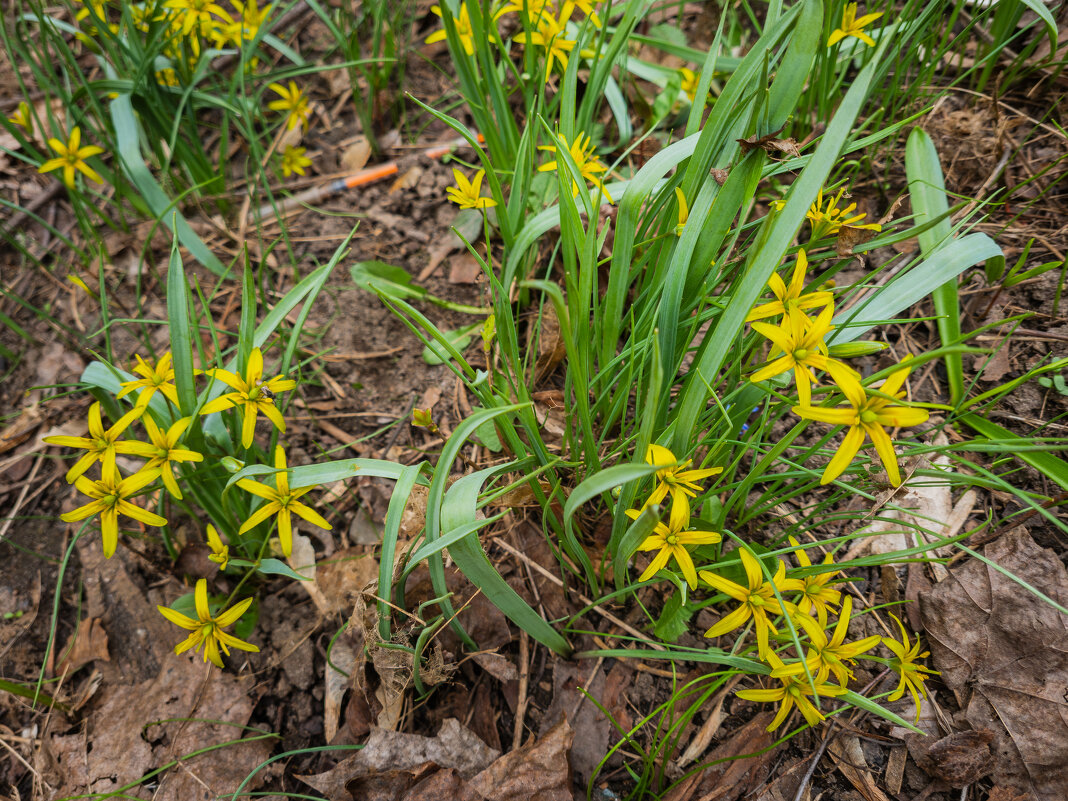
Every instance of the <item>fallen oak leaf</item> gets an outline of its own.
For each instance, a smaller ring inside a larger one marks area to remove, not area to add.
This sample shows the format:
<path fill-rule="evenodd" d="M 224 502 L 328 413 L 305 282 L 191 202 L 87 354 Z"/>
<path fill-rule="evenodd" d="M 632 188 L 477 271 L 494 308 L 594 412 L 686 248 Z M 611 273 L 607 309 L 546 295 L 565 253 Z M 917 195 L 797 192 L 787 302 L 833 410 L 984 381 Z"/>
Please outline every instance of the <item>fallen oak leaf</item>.
<path fill-rule="evenodd" d="M 934 663 L 974 729 L 988 729 L 994 733 L 993 783 L 1033 795 L 1038 801 L 1062 801 L 1068 781 L 1068 711 L 1065 689 L 1068 684 L 1068 620 L 1061 612 L 1020 586 L 1031 586 L 1063 606 L 1068 605 L 1068 573 L 1054 551 L 1039 547 L 1023 528 L 1018 526 L 984 548 L 984 555 L 994 566 L 974 559 L 951 571 L 946 579 L 920 596 L 921 613 Z"/>

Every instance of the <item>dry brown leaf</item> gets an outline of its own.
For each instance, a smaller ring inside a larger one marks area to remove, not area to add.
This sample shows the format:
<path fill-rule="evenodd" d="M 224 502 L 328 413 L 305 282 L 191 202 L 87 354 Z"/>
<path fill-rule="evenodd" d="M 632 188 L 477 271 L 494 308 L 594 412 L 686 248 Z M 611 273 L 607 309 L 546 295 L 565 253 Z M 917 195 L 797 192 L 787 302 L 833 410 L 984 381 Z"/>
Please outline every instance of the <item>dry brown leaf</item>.
<path fill-rule="evenodd" d="M 988 382 L 1000 382 L 1012 369 L 1010 354 L 1010 341 L 995 344 L 996 350 L 989 354 L 977 356 L 974 361 L 974 368 L 980 380 Z"/>
<path fill-rule="evenodd" d="M 349 172 L 356 172 L 362 169 L 367 163 L 371 154 L 371 147 L 368 139 L 360 134 L 350 146 L 345 149 L 340 158 L 340 164 L 343 169 Z"/>
<path fill-rule="evenodd" d="M 946 580 L 920 596 L 923 621 L 928 632 L 934 667 L 942 672 L 942 680 L 953 691 L 971 727 L 994 732 L 994 783 L 1027 792 L 1044 801 L 1062 801 L 1068 782 L 1068 702 L 1064 696 L 1068 681 L 1068 618 L 999 571 L 976 559 L 951 572 Z M 985 547 L 986 558 L 1063 606 L 1068 605 L 1068 572 L 1052 550 L 1040 548 L 1022 527 L 1016 527 Z"/>
<path fill-rule="evenodd" d="M 97 659 L 110 661 L 110 656 L 108 650 L 108 635 L 97 618 L 86 618 L 81 621 L 61 652 L 62 658 L 55 668 L 60 675 L 66 671 L 69 676 L 85 665 Z"/>
<path fill-rule="evenodd" d="M 990 730 L 957 732 L 932 742 L 930 738 L 915 734 L 906 740 L 910 753 L 917 765 L 933 778 L 939 779 L 954 788 L 962 788 L 990 774 L 993 769 L 993 756 L 990 747 L 994 735 Z"/>
<path fill-rule="evenodd" d="M 352 779 L 345 785 L 350 797 L 362 801 L 485 801 L 484 796 L 472 790 L 468 782 L 454 769 L 441 769 L 432 763 L 426 763 L 413 770 L 395 770 Z"/>
<path fill-rule="evenodd" d="M 851 733 L 844 732 L 837 735 L 829 744 L 828 751 L 838 770 L 861 795 L 867 801 L 891 801 L 880 788 L 869 770 L 859 739 Z"/>
<path fill-rule="evenodd" d="M 329 798 L 345 798 L 348 794 L 345 788 L 352 780 L 397 771 L 410 771 L 428 762 L 445 769 L 455 769 L 462 778 L 470 779 L 492 763 L 499 755 L 455 719 L 449 718 L 444 721 L 437 735 L 432 737 L 373 728 L 365 747 L 324 773 L 297 777 Z"/>
<path fill-rule="evenodd" d="M 343 634 L 335 642 L 329 653 L 329 659 L 326 664 L 325 671 L 324 716 L 324 734 L 327 744 L 332 743 L 338 731 L 342 702 L 345 694 L 351 685 L 351 675 L 356 663 L 356 652 Z"/>
<path fill-rule="evenodd" d="M 808 770 L 811 759 L 802 758 L 795 761 L 788 768 L 777 770 L 774 778 L 753 801 L 795 801 L 798 789 Z M 811 801 L 811 784 L 807 783 L 799 801 Z"/>
<path fill-rule="evenodd" d="M 305 535 L 298 533 L 294 525 L 292 537 L 292 549 L 287 561 L 291 569 L 308 579 L 298 583 L 306 591 L 321 615 L 328 617 L 331 613 L 331 605 L 316 581 L 317 570 L 315 552 L 310 539 Z"/>
<path fill-rule="evenodd" d="M 569 757 L 575 731 L 564 719 L 539 739 L 501 757 L 470 781 L 470 787 L 492 801 L 574 801 L 571 787 L 572 779 Z"/>
<path fill-rule="evenodd" d="M 373 589 L 377 582 L 379 567 L 377 560 L 361 548 L 348 548 L 337 552 L 317 565 L 315 580 L 326 602 L 329 615 L 336 617 L 346 617 L 351 614 L 357 597 L 366 589 Z"/>
<path fill-rule="evenodd" d="M 858 538 L 842 561 L 847 561 L 869 554 L 883 554 L 908 549 L 934 540 L 934 535 L 941 538 L 951 536 L 959 530 L 971 512 L 977 497 L 973 491 L 966 492 L 954 507 L 949 483 L 926 477 L 918 480 L 910 480 L 894 494 L 893 503 L 896 508 L 880 510 L 879 518 L 857 534 Z M 948 470 L 950 460 L 943 454 L 938 454 L 933 461 L 920 465 L 937 470 Z M 938 578 L 944 577 L 945 569 L 938 565 L 932 567 Z M 935 445 L 949 444 L 942 433 L 935 438 Z"/>
<path fill-rule="evenodd" d="M 469 252 L 465 251 L 450 259 L 449 266 L 448 281 L 453 284 L 477 284 L 482 276 L 482 268 L 478 260 Z"/>
<path fill-rule="evenodd" d="M 782 129 L 778 131 L 762 136 L 753 135 L 745 138 L 736 140 L 741 147 L 743 155 L 755 149 L 763 149 L 769 156 L 778 157 L 784 156 L 800 157 L 797 141 L 793 138 L 777 139 L 776 136 Z"/>
<path fill-rule="evenodd" d="M 52 737 L 49 746 L 61 788 L 57 797 L 88 793 L 108 793 L 131 783 L 136 784 L 150 769 L 218 743 L 234 739 L 235 728 L 247 724 L 253 706 L 248 694 L 252 679 L 240 679 L 224 671 L 208 670 L 201 660 L 191 653 L 170 658 L 156 677 L 136 685 L 106 684 L 83 733 Z M 163 801 L 183 801 L 201 797 L 206 785 L 214 795 L 233 791 L 271 751 L 270 739 L 240 743 L 182 760 L 183 769 L 164 773 L 154 798 Z M 211 724 L 198 719 L 208 718 L 234 725 Z M 162 720 L 169 721 L 142 729 L 146 724 Z"/>
<path fill-rule="evenodd" d="M 518 671 L 514 663 L 506 657 L 498 653 L 490 652 L 482 652 L 473 655 L 473 660 L 481 667 L 501 682 L 518 680 Z"/>
<path fill-rule="evenodd" d="M 594 660 L 582 660 L 575 662 L 556 660 L 552 667 L 553 690 L 552 700 L 541 721 L 539 733 L 544 734 L 564 719 L 581 735 L 572 745 L 570 758 L 571 766 L 580 782 L 585 783 L 596 770 L 608 749 L 611 730 L 611 723 L 598 707 L 586 697 L 586 693 L 599 700 L 605 696 L 605 675 L 602 662 Z"/>
<path fill-rule="evenodd" d="M 775 752 L 770 750 L 763 754 L 756 754 L 772 745 L 773 737 L 765 730 L 772 719 L 772 712 L 760 712 L 743 726 L 731 732 L 730 736 L 709 753 L 704 761 L 712 764 L 709 768 L 695 775 L 692 781 L 679 784 L 672 793 L 665 796 L 665 801 L 686 801 L 691 797 L 709 801 L 736 801 L 755 789 L 766 780 L 770 769 L 771 761 L 779 758 Z"/>
<path fill-rule="evenodd" d="M 728 681 L 717 693 L 710 703 L 711 709 L 704 723 L 689 743 L 683 754 L 677 761 L 678 767 L 684 767 L 700 758 L 718 731 L 724 719 L 723 706 L 726 699 L 732 692 L 734 688 L 743 676 L 739 674 Z"/>
<path fill-rule="evenodd" d="M 854 255 L 854 250 L 857 246 L 865 244 L 875 238 L 878 232 L 871 229 L 842 225 L 839 230 L 835 245 L 836 252 L 843 257 Z"/>
<path fill-rule="evenodd" d="M 551 304 L 546 304 L 542 310 L 541 323 L 537 328 L 537 357 L 535 369 L 536 381 L 540 383 L 566 356 L 566 348 L 562 335 L 560 323 L 554 308 Z"/>
<path fill-rule="evenodd" d="M 4 453 L 26 441 L 37 427 L 43 422 L 44 416 L 38 403 L 35 402 L 24 407 L 14 421 L 8 424 L 0 433 L 0 454 Z"/>

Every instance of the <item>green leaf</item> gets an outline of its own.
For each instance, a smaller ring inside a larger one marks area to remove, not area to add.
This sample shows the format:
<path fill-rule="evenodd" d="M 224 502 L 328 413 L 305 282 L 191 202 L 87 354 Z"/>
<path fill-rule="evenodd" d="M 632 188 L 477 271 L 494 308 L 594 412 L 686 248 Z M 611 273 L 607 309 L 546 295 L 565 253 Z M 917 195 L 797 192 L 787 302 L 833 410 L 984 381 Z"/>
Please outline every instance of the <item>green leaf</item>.
<path fill-rule="evenodd" d="M 385 478 L 397 480 L 405 469 L 404 465 L 384 460 L 356 458 L 352 459 L 330 461 L 295 467 L 288 470 L 291 489 L 324 484 L 351 479 L 356 475 Z M 251 465 L 242 469 L 230 477 L 224 489 L 228 489 L 239 480 L 278 472 L 276 468 L 265 465 Z"/>
<path fill-rule="evenodd" d="M 571 648 L 566 639 L 525 602 L 497 571 L 484 552 L 478 539 L 477 530 L 491 521 L 478 519 L 477 499 L 483 483 L 493 474 L 511 468 L 511 463 L 487 468 L 459 479 L 449 488 L 441 507 L 442 539 L 453 540 L 448 551 L 457 566 L 472 583 L 512 621 L 536 640 L 565 658 L 570 655 Z"/>
<path fill-rule="evenodd" d="M 428 294 L 426 289 L 412 283 L 412 276 L 402 268 L 379 261 L 365 261 L 354 264 L 350 270 L 352 278 L 358 287 L 373 293 L 383 292 L 392 297 L 403 299 L 408 298 L 423 299 Z"/>
<path fill-rule="evenodd" d="M 478 426 L 474 435 L 479 441 L 493 453 L 499 453 L 503 448 L 500 438 L 495 425 L 492 420 L 487 420 Z M 472 411 L 480 411 L 482 407 L 473 404 Z"/>
<path fill-rule="evenodd" d="M 218 276 L 226 276 L 228 271 L 176 209 L 176 201 L 169 198 L 147 167 L 140 150 L 139 128 L 134 115 L 130 93 L 120 93 L 112 100 L 109 107 L 116 139 L 116 154 L 126 173 L 158 220 L 169 227 L 181 243 L 200 263 Z M 114 69 L 105 63 L 105 69 L 109 78 L 115 79 Z"/>
<path fill-rule="evenodd" d="M 909 186 L 909 191 L 916 227 L 939 221 L 917 235 L 921 252 L 927 258 L 943 247 L 953 247 L 951 222 L 948 217 L 949 203 L 945 190 L 943 174 L 937 152 L 929 136 L 921 128 L 915 127 L 908 138 L 906 148 L 906 170 Z M 957 344 L 961 337 L 960 306 L 958 294 L 957 277 L 953 276 L 950 280 L 935 289 L 931 295 L 938 317 L 936 321 L 943 347 Z M 958 353 L 946 353 L 945 360 L 951 403 L 958 404 L 965 395 L 962 356 Z"/>
<path fill-rule="evenodd" d="M 474 331 L 482 326 L 481 321 L 458 329 L 441 331 L 441 335 L 455 351 L 462 352 L 470 343 Z M 425 362 L 430 365 L 439 365 L 448 361 L 450 357 L 447 348 L 433 340 L 430 345 L 423 348 L 422 357 Z"/>
<path fill-rule="evenodd" d="M 851 690 L 847 691 L 838 697 L 859 708 L 876 715 L 896 725 L 918 733 L 924 733 L 913 724 L 907 721 L 873 701 Z"/>
<path fill-rule="evenodd" d="M 693 610 L 684 605 L 682 593 L 676 590 L 667 601 L 653 629 L 654 635 L 665 642 L 674 642 L 689 630 L 689 622 L 693 614 Z"/>
<path fill-rule="evenodd" d="M 655 465 L 639 464 L 626 464 L 615 466 L 599 471 L 583 481 L 572 491 L 564 505 L 563 523 L 567 539 L 573 543 L 573 547 L 579 547 L 574 531 L 573 518 L 578 509 L 585 503 L 626 483 L 639 480 L 655 473 L 657 469 Z M 613 542 L 610 547 L 618 547 Z M 587 571 L 592 571 L 592 564 Z M 591 584 L 596 585 L 591 579 Z"/>
<path fill-rule="evenodd" d="M 281 575 L 299 581 L 307 581 L 312 580 L 307 577 L 302 575 L 280 560 L 273 558 L 267 558 L 260 561 L 257 571 L 265 575 Z"/>
<path fill-rule="evenodd" d="M 176 237 L 172 243 L 167 279 L 167 303 L 171 350 L 175 375 L 175 380 L 181 415 L 192 415 L 197 405 L 197 396 L 194 377 L 192 338 L 189 311 L 189 290 L 183 265 L 178 248 L 178 242 Z"/>
<path fill-rule="evenodd" d="M 904 310 L 909 308 L 967 269 L 990 259 L 1005 258 L 1000 248 L 987 234 L 973 233 L 952 241 L 951 246 L 941 248 L 921 263 L 895 276 L 894 280 L 854 307 L 836 315 L 832 321 L 837 327 L 828 338 L 828 345 L 851 342 L 881 322 L 891 320 Z"/>
<path fill-rule="evenodd" d="M 1051 53 L 1056 53 L 1058 44 L 1058 27 L 1056 21 L 1047 7 L 1041 0 L 1021 0 L 1031 11 L 1037 15 L 1043 24 L 1049 41 Z"/>
<path fill-rule="evenodd" d="M 1040 472 L 1063 489 L 1068 491 L 1068 463 L 1048 452 L 1029 450 L 1021 448 L 1013 450 L 1010 446 L 1010 452 L 1017 458 Z M 1007 429 L 975 414 L 964 414 L 957 419 L 988 439 L 1004 441 L 1010 445 L 1016 444 L 1024 447 L 1031 440 L 1019 437 Z"/>
<path fill-rule="evenodd" d="M 13 682 L 4 679 L 0 679 L 0 691 L 6 692 L 29 700 L 33 703 L 40 701 L 49 706 L 54 706 L 65 712 L 68 712 L 68 706 L 55 700 L 53 697 L 34 687 L 29 687 Z"/>

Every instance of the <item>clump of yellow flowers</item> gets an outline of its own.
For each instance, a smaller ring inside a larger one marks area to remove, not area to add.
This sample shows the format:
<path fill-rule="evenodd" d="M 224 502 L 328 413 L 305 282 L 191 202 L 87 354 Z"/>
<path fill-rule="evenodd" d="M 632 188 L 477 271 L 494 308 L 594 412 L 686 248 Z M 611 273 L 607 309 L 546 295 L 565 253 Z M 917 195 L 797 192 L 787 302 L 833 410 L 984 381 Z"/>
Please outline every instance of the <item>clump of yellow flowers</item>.
<path fill-rule="evenodd" d="M 83 436 L 58 435 L 46 437 L 44 442 L 81 452 L 66 476 L 85 501 L 60 517 L 68 523 L 98 519 L 105 557 L 110 558 L 118 547 L 121 517 L 145 526 L 167 527 L 168 497 L 181 502 L 200 481 L 217 480 L 220 465 L 236 451 L 205 435 L 201 422 L 214 415 L 227 414 L 232 418 L 230 427 L 245 455 L 253 445 L 260 414 L 278 431 L 285 432 L 285 422 L 278 407 L 279 395 L 296 387 L 296 381 L 281 374 L 266 378 L 262 351 L 254 347 L 241 374 L 218 368 L 195 373 L 210 382 L 207 398 L 192 416 L 181 416 L 172 355 L 167 352 L 154 361 L 137 356 L 131 379 L 121 382 L 114 400 L 133 406 L 109 426 L 105 421 L 104 403 L 94 402 L 88 410 L 87 431 Z M 207 511 L 215 520 L 206 524 L 206 542 L 220 571 L 244 568 L 257 569 L 270 541 L 267 535 L 259 538 L 259 555 L 254 562 L 242 557 L 255 555 L 239 538 L 268 521 L 277 531 L 282 554 L 291 556 L 293 536 L 292 514 L 328 530 L 331 524 L 303 500 L 315 486 L 291 486 L 285 451 L 280 444 L 274 450 L 274 473 L 262 481 L 239 479 L 236 485 L 248 493 L 247 512 L 226 503 Z M 197 583 L 195 598 L 196 618 L 160 606 L 165 618 L 192 632 L 176 649 L 176 653 L 204 646 L 204 659 L 220 666 L 229 647 L 254 651 L 258 649 L 222 631 L 241 618 L 253 600 L 247 597 L 226 611 L 211 614 L 204 579 Z M 230 548 L 238 544 L 238 558 L 231 558 Z M 136 425 L 144 429 L 141 437 L 131 433 Z"/>
<path fill-rule="evenodd" d="M 907 690 L 914 700 L 918 720 L 921 698 L 926 697 L 925 679 L 935 672 L 919 663 L 926 656 L 898 620 L 900 639 L 873 634 L 850 641 L 854 602 L 829 552 L 815 565 L 804 546 L 791 536 L 789 553 L 796 565 L 741 543 L 722 561 L 719 556 L 721 534 L 692 523 L 692 505 L 705 490 L 701 484 L 719 474 L 722 468 L 706 465 L 695 468 L 661 445 L 651 445 L 644 461 L 657 467 L 654 484 L 641 508 L 626 511 L 630 519 L 638 519 L 647 508 L 668 504 L 667 522 L 660 522 L 636 550 L 655 554 L 638 579 L 643 582 L 680 573 L 690 591 L 711 590 L 712 609 L 722 602 L 725 611 L 705 633 L 706 638 L 735 638 L 732 654 L 751 654 L 767 667 L 768 686 L 738 691 L 738 696 L 754 702 L 779 704 L 768 731 L 781 727 L 795 708 L 809 726 L 826 719 L 826 700 L 848 695 L 857 659 L 876 661 L 899 679 L 888 700 L 899 700 Z M 861 447 L 869 440 L 894 487 L 902 480 L 890 431 L 921 424 L 929 418 L 926 410 L 903 403 L 905 382 L 913 365 L 907 354 L 880 385 L 865 385 L 859 373 L 836 357 L 827 340 L 832 331 L 835 300 L 828 286 L 808 286 L 808 253 L 800 249 L 785 281 L 775 272 L 768 283 L 774 299 L 758 301 L 747 318 L 753 330 L 768 342 L 767 359 L 750 373 L 753 383 L 778 379 L 780 393 L 792 377 L 796 399 L 791 410 L 801 418 L 843 427 L 842 441 L 822 472 L 822 485 L 838 479 L 850 466 Z M 859 222 L 851 207 L 839 208 L 840 194 L 825 205 L 821 198 L 809 216 L 816 234 L 825 235 L 839 226 Z M 869 653 L 882 645 L 890 655 L 886 659 Z M 746 645 L 746 633 L 752 632 L 752 645 Z"/>

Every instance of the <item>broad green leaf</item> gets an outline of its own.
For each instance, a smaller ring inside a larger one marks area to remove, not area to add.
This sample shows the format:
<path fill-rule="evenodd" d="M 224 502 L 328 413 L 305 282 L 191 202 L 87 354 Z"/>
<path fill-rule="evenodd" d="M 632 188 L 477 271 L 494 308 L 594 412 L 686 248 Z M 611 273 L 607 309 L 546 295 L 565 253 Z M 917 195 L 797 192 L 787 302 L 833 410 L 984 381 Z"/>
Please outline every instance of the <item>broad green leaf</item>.
<path fill-rule="evenodd" d="M 940 161 L 933 143 L 923 129 L 915 127 L 907 140 L 905 159 L 911 205 L 916 218 L 915 225 L 920 226 L 939 220 L 935 225 L 920 232 L 918 237 L 921 253 L 927 258 L 943 247 L 953 247 L 951 222 L 948 217 L 949 208 Z M 956 275 L 949 280 L 932 291 L 932 299 L 937 315 L 937 326 L 943 346 L 955 345 L 961 339 L 960 306 Z M 951 403 L 958 404 L 965 395 L 962 356 L 958 353 L 946 353 L 945 360 Z"/>
<path fill-rule="evenodd" d="M 519 596 L 497 571 L 484 552 L 478 539 L 477 531 L 490 521 L 478 519 L 477 499 L 483 483 L 492 475 L 512 466 L 508 464 L 487 468 L 457 480 L 448 491 L 441 508 L 442 539 L 453 539 L 449 552 L 457 566 L 471 582 L 513 622 L 536 640 L 565 658 L 570 655 L 571 647 L 561 635 Z"/>
<path fill-rule="evenodd" d="M 139 128 L 134 115 L 130 94 L 122 93 L 113 99 L 109 106 L 116 139 L 116 154 L 125 171 L 157 219 L 171 229 L 183 246 L 202 264 L 217 276 L 226 276 L 229 272 L 177 210 L 175 201 L 168 197 L 154 177 L 144 161 L 140 148 Z M 113 69 L 105 63 L 105 68 L 110 78 L 115 78 Z"/>
<path fill-rule="evenodd" d="M 280 560 L 273 558 L 266 558 L 261 561 L 257 569 L 260 573 L 268 575 L 281 575 L 299 581 L 308 581 L 312 579 L 302 575 Z"/>
<path fill-rule="evenodd" d="M 177 392 L 181 414 L 185 416 L 193 414 L 197 404 L 197 396 L 195 384 L 192 345 L 192 334 L 189 311 L 189 290 L 178 246 L 177 237 L 172 244 L 167 277 L 167 304 L 170 341 Z"/>
<path fill-rule="evenodd" d="M 856 306 L 838 313 L 833 321 L 837 328 L 828 338 L 828 344 L 838 344 L 853 341 L 876 325 L 892 319 L 968 268 L 982 263 L 988 259 L 1004 258 L 1000 248 L 987 234 L 973 233 L 955 240 L 912 268 L 899 274 L 892 282 L 880 288 Z"/>
<path fill-rule="evenodd" d="M 462 353 L 470 343 L 474 332 L 482 326 L 481 321 L 458 329 L 441 331 L 441 335 L 455 351 Z M 430 345 L 423 348 L 422 357 L 425 362 L 430 365 L 441 365 L 450 359 L 448 350 L 436 341 L 432 341 Z"/>

